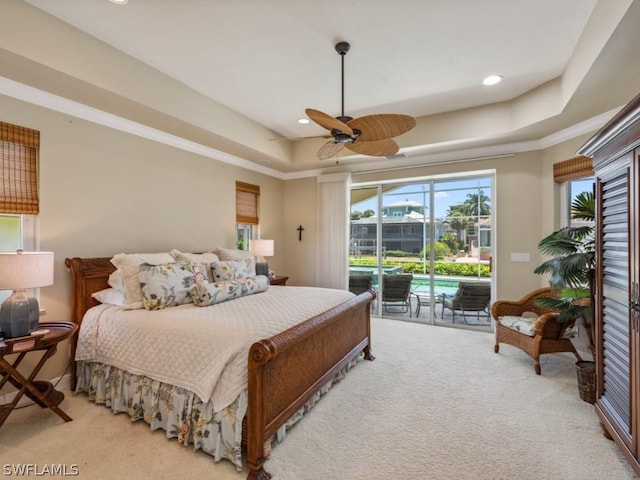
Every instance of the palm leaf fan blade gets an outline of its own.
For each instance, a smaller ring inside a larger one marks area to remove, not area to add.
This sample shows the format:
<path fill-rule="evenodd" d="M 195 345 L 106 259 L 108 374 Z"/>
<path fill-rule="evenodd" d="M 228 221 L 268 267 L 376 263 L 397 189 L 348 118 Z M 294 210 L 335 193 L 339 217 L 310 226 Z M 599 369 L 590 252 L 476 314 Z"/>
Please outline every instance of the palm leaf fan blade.
<path fill-rule="evenodd" d="M 304 111 L 308 117 L 317 124 L 328 130 L 337 130 L 352 137 L 353 131 L 349 126 L 343 122 L 325 113 L 314 109 L 308 108 Z"/>
<path fill-rule="evenodd" d="M 395 141 L 390 139 L 385 140 L 370 142 L 362 142 L 358 141 L 344 145 L 350 150 L 357 153 L 370 156 L 388 156 L 393 155 L 399 151 L 399 147 Z"/>
<path fill-rule="evenodd" d="M 328 141 L 320 148 L 317 154 L 317 158 L 320 160 L 325 160 L 332 157 L 337 155 L 343 148 L 345 144 L 341 143 L 337 143 L 333 141 Z"/>
<path fill-rule="evenodd" d="M 408 115 L 398 114 L 376 114 L 359 117 L 348 122 L 348 126 L 352 129 L 358 129 L 361 133 L 357 140 L 363 142 L 374 142 L 392 138 L 407 132 L 416 126 L 416 121 L 414 117 Z"/>

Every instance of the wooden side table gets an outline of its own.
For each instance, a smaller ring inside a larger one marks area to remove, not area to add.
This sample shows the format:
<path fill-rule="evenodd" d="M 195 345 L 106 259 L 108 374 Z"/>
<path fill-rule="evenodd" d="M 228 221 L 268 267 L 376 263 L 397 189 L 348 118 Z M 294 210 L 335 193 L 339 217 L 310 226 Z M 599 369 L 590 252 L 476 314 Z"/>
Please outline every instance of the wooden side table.
<path fill-rule="evenodd" d="M 278 285 L 282 286 L 286 285 L 286 283 L 289 277 L 287 276 L 282 276 L 276 275 L 274 278 L 269 281 L 270 285 Z"/>
<path fill-rule="evenodd" d="M 43 408 L 49 408 L 67 422 L 73 419 L 57 406 L 64 400 L 64 394 L 54 389 L 52 384 L 47 381 L 37 381 L 35 378 L 48 359 L 56 353 L 58 343 L 72 336 L 77 328 L 76 324 L 68 322 L 47 322 L 39 324 L 38 330 L 31 335 L 22 337 L 0 340 L 0 391 L 8 382 L 18 389 L 12 403 L 0 404 L 0 428 L 4 423 L 9 415 L 17 405 L 22 396 L 26 395 Z M 40 360 L 27 378 L 16 370 L 28 352 L 45 351 Z M 5 357 L 12 354 L 19 354 L 14 362 L 10 363 Z"/>

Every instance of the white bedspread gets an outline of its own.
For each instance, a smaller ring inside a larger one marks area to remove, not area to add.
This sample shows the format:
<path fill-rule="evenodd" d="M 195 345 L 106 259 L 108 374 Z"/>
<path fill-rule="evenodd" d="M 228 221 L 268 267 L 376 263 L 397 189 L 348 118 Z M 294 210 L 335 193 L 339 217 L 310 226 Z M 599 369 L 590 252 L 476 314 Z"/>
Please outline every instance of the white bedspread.
<path fill-rule="evenodd" d="M 190 390 L 203 399 L 212 398 L 215 411 L 219 411 L 232 403 L 237 396 L 247 385 L 248 350 L 254 342 L 271 336 L 346 301 L 355 295 L 347 291 L 308 287 L 293 287 L 277 286 L 260 293 L 205 307 L 199 307 L 189 304 L 157 311 L 137 310 L 124 310 L 120 307 L 100 305 L 89 310 L 85 316 L 80 331 L 75 360 L 99 362 Z"/>

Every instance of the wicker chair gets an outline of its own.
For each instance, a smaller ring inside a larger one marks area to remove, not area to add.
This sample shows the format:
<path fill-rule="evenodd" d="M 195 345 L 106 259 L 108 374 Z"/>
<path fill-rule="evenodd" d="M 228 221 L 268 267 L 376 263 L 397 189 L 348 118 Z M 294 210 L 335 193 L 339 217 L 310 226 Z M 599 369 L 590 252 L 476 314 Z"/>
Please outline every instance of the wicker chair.
<path fill-rule="evenodd" d="M 410 292 L 413 275 L 409 274 L 400 274 L 398 275 L 384 274 L 382 281 L 382 301 L 385 311 L 399 313 L 409 313 L 411 316 Z M 389 307 L 399 308 L 399 310 L 389 310 Z"/>
<path fill-rule="evenodd" d="M 534 366 L 536 374 L 540 375 L 541 371 L 539 358 L 541 354 L 564 352 L 573 353 L 577 359 L 582 360 L 567 334 L 573 327 L 575 322 L 558 323 L 558 312 L 536 305 L 535 299 L 542 297 L 555 297 L 554 293 L 548 288 L 541 288 L 530 293 L 518 301 L 497 301 L 492 304 L 491 314 L 495 322 L 496 330 L 494 352 L 499 353 L 499 343 L 509 344 L 522 350 L 534 359 Z M 528 320 L 532 335 L 522 333 L 522 324 L 508 326 L 505 317 L 520 317 L 526 312 L 531 312 L 538 316 Z"/>

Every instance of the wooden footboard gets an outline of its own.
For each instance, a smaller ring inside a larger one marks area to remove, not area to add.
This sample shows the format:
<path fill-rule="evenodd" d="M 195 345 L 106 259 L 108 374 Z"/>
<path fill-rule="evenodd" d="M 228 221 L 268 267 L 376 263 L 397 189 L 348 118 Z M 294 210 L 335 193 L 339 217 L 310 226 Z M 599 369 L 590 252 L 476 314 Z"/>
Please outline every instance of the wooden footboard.
<path fill-rule="evenodd" d="M 270 440 L 277 430 L 347 363 L 362 351 L 368 360 L 374 359 L 371 353 L 370 326 L 370 304 L 376 295 L 370 291 L 362 294 L 341 305 L 291 328 L 275 336 L 253 344 L 249 354 L 248 377 L 248 390 L 249 402 L 247 416 L 247 465 L 250 471 L 248 479 L 264 479 L 272 477 L 262 468 L 270 451 Z"/>
<path fill-rule="evenodd" d="M 246 442 L 248 479 L 266 479 L 272 476 L 264 470 L 264 463 L 269 455 L 271 438 L 281 426 L 342 368 L 362 351 L 367 360 L 375 359 L 371 354 L 370 305 L 375 297 L 374 291 L 369 291 L 272 337 L 255 343 L 250 349 L 248 363 L 248 408 L 246 420 Z M 72 320 L 80 326 L 86 310 L 98 303 L 91 295 L 95 292 L 108 287 L 108 277 L 115 269 L 108 258 L 75 258 L 64 260 L 72 275 Z M 72 365 L 72 390 L 76 385 L 76 366 L 74 361 Z M 75 358 L 76 337 L 72 341 L 72 358 Z"/>

